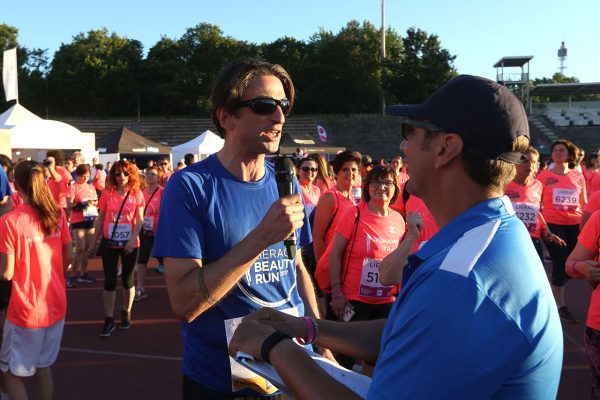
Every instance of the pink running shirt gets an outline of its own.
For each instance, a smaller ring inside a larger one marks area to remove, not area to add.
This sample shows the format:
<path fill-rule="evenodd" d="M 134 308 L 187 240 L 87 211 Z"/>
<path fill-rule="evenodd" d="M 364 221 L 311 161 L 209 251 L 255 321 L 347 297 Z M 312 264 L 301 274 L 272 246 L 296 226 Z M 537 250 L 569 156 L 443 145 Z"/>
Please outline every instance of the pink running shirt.
<path fill-rule="evenodd" d="M 543 188 L 542 182 L 537 179 L 533 179 L 525 186 L 521 185 L 513 181 L 508 184 L 505 191 L 505 195 L 510 198 L 517 215 L 525 225 L 530 235 L 535 238 L 540 238 L 541 231 L 540 210 Z"/>
<path fill-rule="evenodd" d="M 67 197 L 72 199 L 73 204 L 76 204 L 92 199 L 92 200 L 97 198 L 97 194 L 94 188 L 91 184 L 86 183 L 80 184 L 76 182 L 68 187 Z M 72 209 L 69 218 L 69 222 L 72 224 L 84 221 L 83 210 Z"/>
<path fill-rule="evenodd" d="M 144 201 L 145 205 L 144 213 L 143 230 L 146 231 L 152 231 L 152 235 L 155 235 L 157 227 L 159 217 L 161 200 L 164 189 L 160 186 L 158 186 L 153 196 L 148 187 L 143 190 Z"/>
<path fill-rule="evenodd" d="M 140 190 L 135 190 L 130 193 L 123 207 L 115 234 L 115 239 L 122 239 L 122 242 L 126 242 L 132 235 L 137 221 L 137 210 L 145 205 L 144 200 L 144 196 Z M 117 190 L 112 189 L 103 191 L 98 203 L 98 209 L 106 213 L 103 226 L 103 234 L 106 239 L 110 239 L 114 225 L 125 196 L 120 194 Z M 135 247 L 139 247 L 139 237 L 137 237 Z"/>
<path fill-rule="evenodd" d="M 69 184 L 72 179 L 72 175 L 64 168 L 60 166 L 55 167 L 56 172 L 63 178 L 60 182 L 56 182 L 53 178 L 50 178 L 47 183 L 49 188 L 56 203 L 60 208 L 66 208 L 67 206 L 66 200 L 67 192 Z"/>
<path fill-rule="evenodd" d="M 368 208 L 367 203 L 363 202 L 359 205 L 360 213 L 355 234 L 355 225 L 357 210 L 353 207 L 345 212 L 335 231 L 348 240 L 341 266 L 340 282 L 342 282 L 342 291 L 348 300 L 354 300 L 369 304 L 384 304 L 392 302 L 396 299 L 392 293 L 394 286 L 382 286 L 378 281 L 379 265 L 382 259 L 397 248 L 398 244 L 406 229 L 404 220 L 399 213 L 389 208 L 389 216 L 379 216 L 371 212 Z"/>
<path fill-rule="evenodd" d="M 419 235 L 419 237 L 412 248 L 412 253 L 418 250 L 421 243 L 427 241 L 439 231 L 439 228 L 435 220 L 429 211 L 422 199 L 414 195 L 411 194 L 406 204 L 406 212 L 407 218 L 410 212 L 417 212 L 420 214 L 423 221 L 423 226 Z"/>
<path fill-rule="evenodd" d="M 593 195 L 590 196 L 586 205 L 583 210 L 591 214 L 592 213 L 598 210 L 600 210 L 600 191 L 596 191 Z"/>
<path fill-rule="evenodd" d="M 581 193 L 585 196 L 586 192 L 585 178 L 582 173 L 572 170 L 565 175 L 560 175 L 555 173 L 550 170 L 541 171 L 536 178 L 543 183 L 542 206 L 542 214 L 546 222 L 559 225 L 576 225 L 580 223 L 582 212 L 580 201 Z"/>
<path fill-rule="evenodd" d="M 28 328 L 45 328 L 65 318 L 66 312 L 66 289 L 64 276 L 62 251 L 65 244 L 70 243 L 71 239 L 64 211 L 60 209 L 60 217 L 58 221 L 59 231 L 46 237 L 42 228 L 39 217 L 35 209 L 29 205 L 21 205 L 15 210 L 7 214 L 0 219 L 0 252 L 14 255 L 15 261 L 11 295 L 6 318 L 12 323 L 18 326 Z"/>
<path fill-rule="evenodd" d="M 584 247 L 595 254 L 595 261 L 600 262 L 600 211 L 596 211 L 592 215 L 579 235 L 578 240 Z M 587 318 L 586 325 L 596 330 L 600 330 L 600 284 L 594 290 L 592 294 Z"/>

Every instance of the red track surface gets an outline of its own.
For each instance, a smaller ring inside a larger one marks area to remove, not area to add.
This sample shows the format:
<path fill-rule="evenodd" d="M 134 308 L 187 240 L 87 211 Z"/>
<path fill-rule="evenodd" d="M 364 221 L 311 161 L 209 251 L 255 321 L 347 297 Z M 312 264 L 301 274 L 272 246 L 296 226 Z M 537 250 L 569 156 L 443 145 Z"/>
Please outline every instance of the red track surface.
<path fill-rule="evenodd" d="M 98 337 L 103 322 L 102 289 L 103 283 L 99 259 L 91 262 L 90 269 L 98 281 L 94 284 L 79 284 L 77 288 L 68 290 L 68 311 L 60 355 L 53 367 L 55 383 L 55 398 L 60 400 L 141 399 L 180 399 L 182 342 L 179 322 L 173 317 L 168 300 L 163 277 L 151 268 L 148 272 L 148 298 L 134 304 L 132 315 L 132 329 L 125 331 L 116 330 L 111 337 L 104 339 Z M 562 376 L 558 398 L 566 400 L 589 398 L 590 381 L 583 341 L 584 322 L 591 291 L 588 285 L 581 281 L 568 282 L 566 296 L 568 304 L 574 314 L 583 321 L 578 324 L 563 323 L 565 338 L 565 350 Z M 119 315 L 121 296 L 119 291 L 115 315 Z"/>

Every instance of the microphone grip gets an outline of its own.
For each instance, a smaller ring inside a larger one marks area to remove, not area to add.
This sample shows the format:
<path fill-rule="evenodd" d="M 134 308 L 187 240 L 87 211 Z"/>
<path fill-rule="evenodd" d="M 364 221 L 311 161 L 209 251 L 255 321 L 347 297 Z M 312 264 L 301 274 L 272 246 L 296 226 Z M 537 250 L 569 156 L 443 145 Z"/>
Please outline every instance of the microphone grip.
<path fill-rule="evenodd" d="M 296 253 L 296 240 L 295 233 L 292 233 L 289 238 L 284 240 L 284 244 L 286 249 L 287 257 L 290 261 L 291 260 L 295 259 Z"/>

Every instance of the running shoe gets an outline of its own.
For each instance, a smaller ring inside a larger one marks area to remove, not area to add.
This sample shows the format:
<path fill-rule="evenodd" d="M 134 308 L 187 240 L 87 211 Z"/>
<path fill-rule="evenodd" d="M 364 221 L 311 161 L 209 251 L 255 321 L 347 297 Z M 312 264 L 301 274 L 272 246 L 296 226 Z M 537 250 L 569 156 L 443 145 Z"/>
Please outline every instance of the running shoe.
<path fill-rule="evenodd" d="M 92 276 L 86 272 L 79 276 L 78 281 L 78 282 L 89 283 L 95 283 L 96 281 L 96 279 Z"/>
<path fill-rule="evenodd" d="M 68 276 L 66 284 L 67 288 L 75 288 L 77 285 L 77 280 L 76 276 Z"/>
<path fill-rule="evenodd" d="M 144 288 L 142 287 L 140 287 L 140 288 L 136 290 L 136 295 L 135 293 L 134 301 L 139 301 L 148 297 L 148 295 Z"/>
<path fill-rule="evenodd" d="M 121 321 L 119 328 L 122 330 L 126 330 L 130 328 L 131 327 L 130 318 L 130 313 L 124 310 L 123 310 L 121 314 L 122 314 Z"/>
<path fill-rule="evenodd" d="M 570 311 L 566 306 L 562 306 L 558 307 L 558 312 L 561 319 L 563 321 L 571 323 L 578 323 L 579 321 Z"/>
<path fill-rule="evenodd" d="M 159 273 L 164 274 L 164 266 L 162 264 L 158 264 L 156 268 L 156 271 Z"/>
<path fill-rule="evenodd" d="M 114 318 L 110 317 L 106 317 L 104 325 L 102 330 L 99 336 L 103 338 L 107 338 L 108 337 L 115 331 L 116 327 L 114 323 Z"/>

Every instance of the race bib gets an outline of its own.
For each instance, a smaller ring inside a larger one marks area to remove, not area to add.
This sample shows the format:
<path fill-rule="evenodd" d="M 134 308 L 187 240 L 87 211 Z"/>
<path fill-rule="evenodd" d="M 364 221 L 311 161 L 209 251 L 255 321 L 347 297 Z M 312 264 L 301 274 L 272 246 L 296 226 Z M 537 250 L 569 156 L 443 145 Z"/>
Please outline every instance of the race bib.
<path fill-rule="evenodd" d="M 131 224 L 119 224 L 109 223 L 109 229 L 108 231 L 110 236 L 113 232 L 112 239 L 108 242 L 109 247 L 124 247 L 131 238 L 132 234 L 132 228 Z M 116 224 L 116 229 L 114 228 Z"/>
<path fill-rule="evenodd" d="M 144 234 L 148 235 L 149 234 L 153 234 L 153 230 L 154 218 L 153 216 L 145 216 L 143 220 L 143 228 Z"/>
<path fill-rule="evenodd" d="M 515 211 L 518 218 L 524 223 L 527 228 L 528 232 L 535 232 L 537 228 L 539 209 L 538 207 L 531 203 L 517 202 L 519 203 L 513 203 L 513 207 Z"/>
<path fill-rule="evenodd" d="M 563 188 L 553 188 L 553 205 L 554 209 L 559 210 L 564 210 L 573 211 L 577 209 L 579 204 L 579 190 L 575 188 L 571 188 L 567 189 Z"/>
<path fill-rule="evenodd" d="M 85 221 L 94 221 L 98 216 L 98 211 L 96 206 L 88 206 L 87 208 L 83 209 L 83 216 Z"/>
<path fill-rule="evenodd" d="M 391 292 L 392 286 L 384 286 L 379 283 L 379 266 L 382 259 L 364 258 L 359 289 L 359 295 L 362 296 L 377 298 L 382 299 L 392 297 Z"/>

